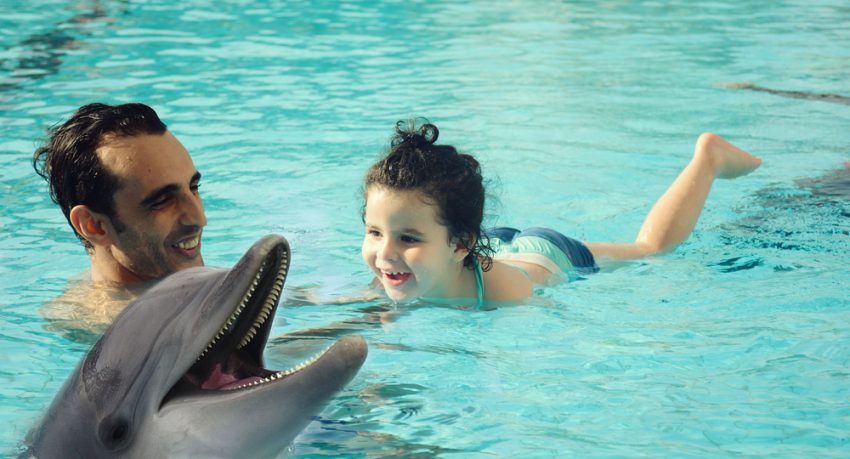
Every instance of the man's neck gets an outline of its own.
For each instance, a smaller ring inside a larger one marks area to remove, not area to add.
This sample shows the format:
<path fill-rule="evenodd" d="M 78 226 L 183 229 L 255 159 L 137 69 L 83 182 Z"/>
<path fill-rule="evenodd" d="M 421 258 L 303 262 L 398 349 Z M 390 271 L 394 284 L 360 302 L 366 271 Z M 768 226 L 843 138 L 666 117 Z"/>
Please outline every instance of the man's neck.
<path fill-rule="evenodd" d="M 149 281 L 138 276 L 124 267 L 113 257 L 109 254 L 108 249 L 96 247 L 90 255 L 91 263 L 91 280 L 94 282 L 105 282 L 123 286 L 131 286 L 144 283 Z"/>

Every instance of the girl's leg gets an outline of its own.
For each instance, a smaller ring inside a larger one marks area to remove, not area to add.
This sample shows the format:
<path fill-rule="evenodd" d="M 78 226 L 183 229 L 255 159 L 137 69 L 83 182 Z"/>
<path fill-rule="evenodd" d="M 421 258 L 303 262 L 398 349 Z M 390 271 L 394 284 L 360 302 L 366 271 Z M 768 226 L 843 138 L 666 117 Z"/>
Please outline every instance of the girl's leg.
<path fill-rule="evenodd" d="M 586 243 L 588 248 L 597 260 L 613 259 L 618 260 L 639 258 L 674 248 L 688 237 L 695 226 L 713 182 L 715 178 L 731 179 L 748 174 L 760 166 L 761 160 L 712 133 L 704 133 L 697 140 L 693 157 L 691 161 L 654 205 L 645 219 L 637 237 L 633 243 Z"/>

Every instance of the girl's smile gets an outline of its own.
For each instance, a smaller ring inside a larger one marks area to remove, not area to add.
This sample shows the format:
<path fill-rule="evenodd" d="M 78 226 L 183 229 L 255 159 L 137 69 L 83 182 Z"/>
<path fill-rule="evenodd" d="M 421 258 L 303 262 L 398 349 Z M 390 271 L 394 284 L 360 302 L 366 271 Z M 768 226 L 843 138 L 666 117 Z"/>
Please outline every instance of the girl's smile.
<path fill-rule="evenodd" d="M 388 273 L 384 272 L 383 274 L 386 278 L 388 283 L 394 286 L 399 286 L 409 279 L 412 273 L 408 272 L 398 272 Z"/>

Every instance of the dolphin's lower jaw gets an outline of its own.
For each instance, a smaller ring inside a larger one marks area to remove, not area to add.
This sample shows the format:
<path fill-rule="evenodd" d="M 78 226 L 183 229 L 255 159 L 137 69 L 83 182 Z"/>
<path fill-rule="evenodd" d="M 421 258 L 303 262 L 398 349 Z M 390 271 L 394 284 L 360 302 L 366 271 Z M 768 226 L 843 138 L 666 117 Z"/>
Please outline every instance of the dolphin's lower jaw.
<path fill-rule="evenodd" d="M 367 345 L 361 336 L 348 336 L 339 340 L 312 363 L 305 363 L 288 370 L 289 374 L 271 382 L 253 384 L 243 388 L 195 391 L 172 399 L 159 410 L 156 430 L 145 437 L 155 438 L 160 445 L 171 445 L 162 455 L 177 457 L 250 457 L 254 458 L 277 457 L 315 417 L 335 393 L 342 389 L 356 374 L 367 356 Z"/>
<path fill-rule="evenodd" d="M 366 358 L 366 345 L 361 337 L 347 337 L 298 366 L 280 371 L 264 368 L 263 353 L 288 269 L 290 254 L 285 238 L 270 235 L 254 244 L 233 269 L 194 268 L 171 275 L 127 307 L 93 347 L 57 395 L 43 420 L 27 435 L 28 453 L 39 458 L 64 457 L 71 451 L 82 457 L 265 457 L 277 455 L 317 415 L 332 396 L 353 378 Z"/>

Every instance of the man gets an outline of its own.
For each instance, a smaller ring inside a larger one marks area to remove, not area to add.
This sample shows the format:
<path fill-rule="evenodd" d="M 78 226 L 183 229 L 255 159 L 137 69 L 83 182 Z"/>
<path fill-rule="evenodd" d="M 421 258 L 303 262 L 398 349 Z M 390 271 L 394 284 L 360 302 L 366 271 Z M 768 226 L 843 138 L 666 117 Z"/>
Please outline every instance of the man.
<path fill-rule="evenodd" d="M 61 300 L 45 307 L 45 315 L 61 321 L 68 313 L 82 319 L 84 329 L 107 324 L 122 307 L 151 283 L 181 269 L 204 265 L 201 253 L 201 234 L 206 222 L 202 201 L 198 192 L 200 177 L 187 151 L 150 107 L 137 103 L 112 106 L 96 103 L 81 107 L 63 124 L 52 129 L 47 144 L 35 151 L 33 167 L 49 184 L 51 198 L 59 205 L 72 228 L 90 255 L 91 265 L 90 281 L 82 293 L 76 286 L 60 298 L 73 305 L 71 311 L 63 309 Z M 107 298 L 118 298 L 117 304 L 103 304 Z M 92 318 L 92 323 L 86 323 L 85 317 Z"/>

